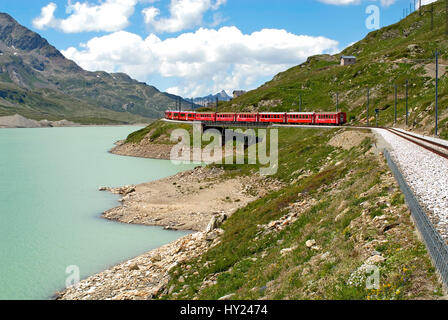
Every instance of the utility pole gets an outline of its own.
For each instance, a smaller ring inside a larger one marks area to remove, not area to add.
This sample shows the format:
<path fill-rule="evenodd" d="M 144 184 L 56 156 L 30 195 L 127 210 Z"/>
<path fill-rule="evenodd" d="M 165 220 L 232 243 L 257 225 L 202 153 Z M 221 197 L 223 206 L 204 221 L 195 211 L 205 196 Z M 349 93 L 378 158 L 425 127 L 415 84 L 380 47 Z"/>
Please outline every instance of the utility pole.
<path fill-rule="evenodd" d="M 375 120 L 376 124 L 375 127 L 378 128 L 378 123 L 379 113 L 379 109 L 375 109 Z"/>
<path fill-rule="evenodd" d="M 445 12 L 446 23 L 446 27 L 445 34 L 448 35 L 448 0 L 445 0 L 446 8 L 445 7 L 446 14 Z"/>
<path fill-rule="evenodd" d="M 369 102 L 370 96 L 369 98 L 370 93 L 370 89 L 368 87 L 367 90 L 367 104 L 366 113 L 367 120 L 366 122 L 368 128 L 369 125 Z"/>
<path fill-rule="evenodd" d="M 218 107 L 219 101 L 218 97 L 216 97 L 216 113 L 218 113 Z"/>
<path fill-rule="evenodd" d="M 422 9 L 421 1 L 422 0 L 419 0 L 419 13 L 420 17 L 422 14 L 422 10 L 421 7 Z"/>
<path fill-rule="evenodd" d="M 431 31 L 433 30 L 434 24 L 434 6 L 432 2 L 431 7 Z"/>
<path fill-rule="evenodd" d="M 339 108 L 339 94 L 337 91 L 336 96 L 336 112 L 338 112 Z"/>
<path fill-rule="evenodd" d="M 395 91 L 395 99 L 394 114 L 394 125 L 396 125 L 397 121 L 397 86 L 395 83 L 394 87 Z"/>
<path fill-rule="evenodd" d="M 408 126 L 408 119 L 409 115 L 408 108 L 408 81 L 407 79 L 405 84 L 406 92 L 406 126 Z"/>
<path fill-rule="evenodd" d="M 436 73 L 435 92 L 435 135 L 438 136 L 438 51 L 436 48 L 435 52 L 436 68 Z"/>
<path fill-rule="evenodd" d="M 191 108 L 193 112 L 194 109 L 194 99 L 192 96 L 191 101 Z"/>

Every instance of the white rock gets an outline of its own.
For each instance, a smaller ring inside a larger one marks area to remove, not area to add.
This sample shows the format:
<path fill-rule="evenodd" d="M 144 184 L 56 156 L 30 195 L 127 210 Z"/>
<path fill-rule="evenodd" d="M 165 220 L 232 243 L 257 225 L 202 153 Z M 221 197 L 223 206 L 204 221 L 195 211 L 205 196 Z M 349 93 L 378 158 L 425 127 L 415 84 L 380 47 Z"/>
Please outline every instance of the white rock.
<path fill-rule="evenodd" d="M 306 241 L 305 245 L 309 248 L 312 248 L 316 243 L 317 242 L 313 239 L 311 240 Z"/>

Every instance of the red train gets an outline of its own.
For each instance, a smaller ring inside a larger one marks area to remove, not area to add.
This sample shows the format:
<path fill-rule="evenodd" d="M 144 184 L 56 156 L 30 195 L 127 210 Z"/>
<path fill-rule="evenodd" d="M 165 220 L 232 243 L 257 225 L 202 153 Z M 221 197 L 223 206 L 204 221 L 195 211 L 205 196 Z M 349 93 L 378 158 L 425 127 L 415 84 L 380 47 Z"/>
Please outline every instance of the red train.
<path fill-rule="evenodd" d="M 208 112 L 198 113 L 194 112 L 166 111 L 165 118 L 170 120 L 191 121 L 216 122 L 259 123 L 288 124 L 322 125 L 342 125 L 347 123 L 347 114 L 344 112 L 330 112 L 324 113 L 304 112 L 300 113 L 296 112 L 292 113 L 265 112 L 261 113 L 220 113 Z"/>

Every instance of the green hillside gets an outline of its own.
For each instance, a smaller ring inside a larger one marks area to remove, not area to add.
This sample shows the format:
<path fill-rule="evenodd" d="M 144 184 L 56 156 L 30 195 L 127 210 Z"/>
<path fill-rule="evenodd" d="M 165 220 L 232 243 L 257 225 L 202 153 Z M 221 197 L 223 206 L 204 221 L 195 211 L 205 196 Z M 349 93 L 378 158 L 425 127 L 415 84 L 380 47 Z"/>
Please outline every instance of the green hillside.
<path fill-rule="evenodd" d="M 339 105 L 341 110 L 348 112 L 352 124 L 365 124 L 366 120 L 367 88 L 370 88 L 370 124 L 375 122 L 374 109 L 380 109 L 379 125 L 392 125 L 394 118 L 394 84 L 398 86 L 398 124 L 405 125 L 405 81 L 409 81 L 409 96 L 408 100 L 410 116 L 409 125 L 432 132 L 434 124 L 434 108 L 435 86 L 434 74 L 435 66 L 434 52 L 437 47 L 440 53 L 440 70 L 442 75 L 439 82 L 439 105 L 442 136 L 448 137 L 447 89 L 448 84 L 445 72 L 448 59 L 448 39 L 446 35 L 446 22 L 445 1 L 438 1 L 434 6 L 434 16 L 433 29 L 431 29 L 431 4 L 422 8 L 424 13 L 421 17 L 417 11 L 399 22 L 368 34 L 364 39 L 347 48 L 338 55 L 322 55 L 311 57 L 304 63 L 279 74 L 262 86 L 228 103 L 222 103 L 222 110 L 255 111 L 299 111 L 299 94 L 302 94 L 302 111 L 327 111 L 336 109 L 336 93 L 339 92 Z M 357 64 L 350 66 L 340 66 L 339 59 L 341 55 L 353 55 L 357 57 Z"/>

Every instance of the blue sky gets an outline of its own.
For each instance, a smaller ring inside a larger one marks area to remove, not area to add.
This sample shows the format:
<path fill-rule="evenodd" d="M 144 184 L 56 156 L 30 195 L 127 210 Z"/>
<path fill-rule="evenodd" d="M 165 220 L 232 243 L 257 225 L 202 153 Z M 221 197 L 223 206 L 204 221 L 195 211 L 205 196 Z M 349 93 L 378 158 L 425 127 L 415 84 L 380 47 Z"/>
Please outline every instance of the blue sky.
<path fill-rule="evenodd" d="M 0 11 L 9 13 L 20 23 L 43 36 L 66 56 L 90 71 L 126 72 L 133 77 L 167 91 L 187 97 L 204 95 L 224 89 L 228 91 L 256 88 L 279 72 L 304 61 L 307 56 L 320 53 L 337 53 L 351 43 L 360 40 L 370 31 L 366 26 L 366 8 L 370 5 L 376 5 L 379 10 L 379 25 L 384 26 L 397 22 L 413 0 L 204 0 L 21 0 L 5 1 L 0 2 Z"/>

